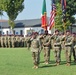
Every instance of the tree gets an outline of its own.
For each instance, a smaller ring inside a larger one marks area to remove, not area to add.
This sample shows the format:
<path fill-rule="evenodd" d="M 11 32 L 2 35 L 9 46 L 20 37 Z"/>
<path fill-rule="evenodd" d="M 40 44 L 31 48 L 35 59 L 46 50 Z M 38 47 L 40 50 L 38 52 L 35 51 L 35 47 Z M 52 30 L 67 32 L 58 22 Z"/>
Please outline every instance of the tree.
<path fill-rule="evenodd" d="M 12 30 L 14 28 L 15 24 L 14 22 L 20 12 L 22 12 L 22 11 L 24 8 L 24 3 L 23 5 L 24 0 L 1 0 L 0 3 L 1 5 L 0 6 L 2 10 L 6 12 L 9 18 L 9 21 L 8 21 L 11 28 Z"/>
<path fill-rule="evenodd" d="M 66 24 L 64 29 L 64 24 L 62 21 L 62 12 L 61 5 L 62 4 L 58 3 L 56 5 L 57 12 L 56 10 L 57 14 L 56 12 L 55 23 L 55 28 L 61 31 L 64 31 L 65 28 L 66 30 L 70 24 L 70 22 L 68 18 L 66 18 Z M 68 14 L 65 15 L 68 16 Z"/>
<path fill-rule="evenodd" d="M 67 3 L 66 9 L 67 15 L 68 13 L 67 18 L 69 19 L 70 23 L 73 23 L 71 24 L 75 23 L 75 19 L 74 16 L 76 13 L 76 0 L 66 0 L 66 5 Z M 60 1 L 62 0 L 56 0 L 56 4 L 61 3 Z"/>

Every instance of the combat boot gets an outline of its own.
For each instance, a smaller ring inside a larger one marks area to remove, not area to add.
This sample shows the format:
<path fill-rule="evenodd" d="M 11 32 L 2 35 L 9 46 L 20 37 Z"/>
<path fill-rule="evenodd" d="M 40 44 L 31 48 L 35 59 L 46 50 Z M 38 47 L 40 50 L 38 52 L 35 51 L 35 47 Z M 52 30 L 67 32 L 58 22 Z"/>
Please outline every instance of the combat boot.
<path fill-rule="evenodd" d="M 36 67 L 36 65 L 35 65 L 31 68 L 35 69 Z"/>
<path fill-rule="evenodd" d="M 76 60 L 73 61 L 76 63 Z"/>
<path fill-rule="evenodd" d="M 37 66 L 36 64 L 35 69 L 38 69 L 38 65 Z"/>
<path fill-rule="evenodd" d="M 50 63 L 46 62 L 46 66 L 47 65 Z"/>
<path fill-rule="evenodd" d="M 70 63 L 67 63 L 66 66 L 70 66 Z"/>
<path fill-rule="evenodd" d="M 60 65 L 60 62 L 56 62 L 55 66 L 56 64 L 56 66 Z"/>

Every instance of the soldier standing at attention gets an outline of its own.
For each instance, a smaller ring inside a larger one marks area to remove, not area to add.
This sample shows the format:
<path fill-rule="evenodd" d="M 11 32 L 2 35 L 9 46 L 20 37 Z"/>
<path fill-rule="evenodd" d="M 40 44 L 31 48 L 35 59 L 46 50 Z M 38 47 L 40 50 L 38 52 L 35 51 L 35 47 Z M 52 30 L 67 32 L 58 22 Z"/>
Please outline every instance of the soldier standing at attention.
<path fill-rule="evenodd" d="M 56 64 L 58 66 L 60 64 L 61 58 L 61 38 L 59 34 L 59 30 L 56 30 L 55 33 L 56 34 L 52 36 L 54 41 L 53 40 L 54 46 L 54 51 Z"/>
<path fill-rule="evenodd" d="M 9 34 L 8 36 L 8 46 L 10 49 L 11 45 L 11 38 Z"/>
<path fill-rule="evenodd" d="M 31 41 L 30 42 L 31 36 L 27 36 L 26 39 L 27 49 L 29 50 L 30 49 Z"/>
<path fill-rule="evenodd" d="M 15 36 L 13 34 L 11 37 L 11 45 L 13 49 L 15 46 Z"/>
<path fill-rule="evenodd" d="M 3 49 L 4 45 L 4 36 L 2 34 L 1 39 L 1 46 Z"/>
<path fill-rule="evenodd" d="M 76 37 L 75 33 L 72 34 L 73 38 L 73 52 L 74 62 L 76 62 L 76 48 L 75 50 L 76 44 Z"/>
<path fill-rule="evenodd" d="M 31 49 L 32 55 L 34 66 L 33 68 L 37 69 L 39 64 L 40 54 L 39 44 L 39 40 L 38 40 L 36 35 L 34 33 L 31 39 L 32 43 L 31 44 Z"/>
<path fill-rule="evenodd" d="M 67 64 L 65 65 L 70 66 L 71 60 L 72 49 L 73 45 L 72 47 L 73 43 L 73 38 L 71 34 L 70 35 L 70 31 L 66 31 L 65 39 L 64 43 L 65 41 L 65 48 L 66 60 Z"/>
<path fill-rule="evenodd" d="M 45 64 L 49 64 L 50 60 L 50 45 L 51 41 L 50 40 L 50 36 L 48 35 L 48 31 L 46 30 L 43 36 L 43 45 L 44 57 Z"/>

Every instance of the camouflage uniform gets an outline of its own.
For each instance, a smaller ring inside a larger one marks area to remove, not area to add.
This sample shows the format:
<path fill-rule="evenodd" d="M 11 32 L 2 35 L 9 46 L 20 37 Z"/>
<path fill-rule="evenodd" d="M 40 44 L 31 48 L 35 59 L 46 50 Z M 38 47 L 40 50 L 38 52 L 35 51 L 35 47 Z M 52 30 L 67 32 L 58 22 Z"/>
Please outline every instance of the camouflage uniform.
<path fill-rule="evenodd" d="M 61 39 L 60 35 L 55 35 L 54 38 L 54 52 L 56 61 L 56 65 L 59 65 L 61 60 Z"/>
<path fill-rule="evenodd" d="M 34 35 L 35 36 L 32 40 L 31 47 L 32 54 L 34 66 L 34 68 L 38 68 L 40 56 L 40 52 L 39 45 L 39 40 L 37 40 L 36 36 Z"/>
<path fill-rule="evenodd" d="M 43 45 L 44 57 L 45 64 L 48 64 L 50 61 L 50 45 L 51 41 L 50 40 L 50 36 L 48 35 L 44 35 L 43 38 Z"/>
<path fill-rule="evenodd" d="M 74 62 L 76 62 L 76 36 L 74 34 L 73 39 L 73 52 Z"/>
<path fill-rule="evenodd" d="M 9 34 L 8 39 L 8 46 L 10 49 L 11 45 L 11 38 Z"/>
<path fill-rule="evenodd" d="M 15 37 L 13 36 L 11 36 L 11 45 L 13 49 L 15 46 Z"/>
<path fill-rule="evenodd" d="M 74 48 L 75 54 L 74 58 L 75 56 L 75 59 L 74 61 L 76 62 L 76 42 Z"/>
<path fill-rule="evenodd" d="M 66 58 L 67 66 L 70 66 L 71 60 L 72 48 L 73 39 L 72 35 L 66 35 L 65 38 L 65 50 Z"/>
<path fill-rule="evenodd" d="M 39 35 L 39 38 L 40 50 L 44 49 L 43 48 L 43 35 Z"/>
<path fill-rule="evenodd" d="M 1 36 L 1 47 L 4 47 L 4 36 Z"/>
<path fill-rule="evenodd" d="M 30 38 L 32 37 L 28 36 L 26 38 L 26 42 L 28 50 L 29 50 L 31 43 Z"/>
<path fill-rule="evenodd" d="M 19 47 L 19 36 L 17 36 L 19 35 L 15 36 L 15 46 L 18 47 Z"/>
<path fill-rule="evenodd" d="M 8 47 L 8 38 L 7 34 L 4 38 L 4 43 L 5 47 Z"/>

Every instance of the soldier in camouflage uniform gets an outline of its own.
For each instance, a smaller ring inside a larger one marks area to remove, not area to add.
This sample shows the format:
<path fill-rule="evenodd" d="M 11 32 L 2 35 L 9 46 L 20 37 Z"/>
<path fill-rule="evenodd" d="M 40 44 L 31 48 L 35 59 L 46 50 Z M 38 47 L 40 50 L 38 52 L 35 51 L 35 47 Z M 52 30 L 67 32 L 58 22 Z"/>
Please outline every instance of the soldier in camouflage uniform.
<path fill-rule="evenodd" d="M 5 35 L 4 40 L 4 44 L 7 49 L 8 46 L 8 37 L 9 36 Z"/>
<path fill-rule="evenodd" d="M 76 37 L 75 33 L 72 34 L 73 38 L 73 52 L 74 62 L 76 62 L 76 48 L 75 50 L 76 46 Z"/>
<path fill-rule="evenodd" d="M 51 42 L 49 34 L 48 36 L 48 31 L 45 31 L 45 34 L 43 36 L 43 45 L 44 57 L 45 64 L 49 64 L 50 60 L 50 44 Z"/>
<path fill-rule="evenodd" d="M 55 36 L 54 34 L 51 38 L 53 37 L 54 42 L 53 40 L 54 47 L 54 51 L 55 57 L 56 65 L 59 65 L 61 60 L 61 38 L 59 34 L 59 31 L 57 29 L 55 32 Z"/>
<path fill-rule="evenodd" d="M 71 36 L 70 31 L 67 31 L 65 37 L 65 48 L 66 60 L 67 64 L 65 65 L 70 66 L 71 60 L 72 49 L 73 39 L 72 34 Z"/>
<path fill-rule="evenodd" d="M 15 46 L 15 36 L 13 34 L 11 37 L 11 45 L 13 49 Z"/>
<path fill-rule="evenodd" d="M 39 43 L 39 41 L 36 36 L 37 35 L 33 35 L 31 41 L 32 39 L 31 48 L 32 54 L 34 66 L 33 68 L 37 69 L 39 64 L 40 54 Z"/>
<path fill-rule="evenodd" d="M 1 47 L 4 47 L 4 36 L 2 34 L 1 39 Z"/>
<path fill-rule="evenodd" d="M 43 48 L 43 34 L 41 34 L 38 36 L 39 38 L 40 50 L 44 49 Z"/>
<path fill-rule="evenodd" d="M 31 40 L 31 36 L 27 36 L 26 38 L 26 42 L 28 50 L 29 50 L 31 43 L 30 38 Z"/>
<path fill-rule="evenodd" d="M 9 34 L 8 36 L 8 46 L 10 49 L 11 45 L 11 38 Z"/>

